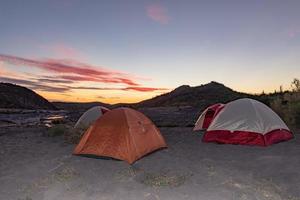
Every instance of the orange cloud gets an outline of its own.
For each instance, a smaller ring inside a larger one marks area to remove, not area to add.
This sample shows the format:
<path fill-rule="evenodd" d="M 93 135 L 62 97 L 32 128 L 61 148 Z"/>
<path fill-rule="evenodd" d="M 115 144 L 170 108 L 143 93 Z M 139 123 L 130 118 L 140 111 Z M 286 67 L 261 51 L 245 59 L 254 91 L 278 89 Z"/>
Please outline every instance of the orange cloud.
<path fill-rule="evenodd" d="M 16 77 L 20 77 L 19 74 L 17 74 L 8 70 L 9 69 L 5 68 L 5 64 L 0 58 L 0 76 L 7 76 Z"/>
<path fill-rule="evenodd" d="M 159 4 L 153 4 L 146 7 L 146 12 L 148 17 L 157 22 L 162 24 L 166 24 L 168 23 L 170 19 L 167 13 L 166 9 Z"/>
<path fill-rule="evenodd" d="M 0 65 L 0 75 L 4 75 L 4 64 L 1 60 Z"/>
<path fill-rule="evenodd" d="M 294 38 L 298 36 L 299 34 L 300 36 L 300 29 L 292 28 L 294 29 L 290 29 L 288 32 L 288 36 L 291 38 Z"/>
<path fill-rule="evenodd" d="M 132 90 L 142 92 L 150 92 L 157 91 L 170 90 L 166 88 L 160 88 L 144 87 L 128 87 L 123 89 L 124 90 Z"/>

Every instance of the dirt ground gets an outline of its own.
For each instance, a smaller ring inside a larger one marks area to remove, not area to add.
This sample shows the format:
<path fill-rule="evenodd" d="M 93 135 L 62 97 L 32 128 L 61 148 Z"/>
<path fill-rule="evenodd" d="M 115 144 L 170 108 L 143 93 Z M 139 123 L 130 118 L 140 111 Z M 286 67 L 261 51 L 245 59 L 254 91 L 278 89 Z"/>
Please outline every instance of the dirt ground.
<path fill-rule="evenodd" d="M 158 151 L 143 158 L 131 166 L 122 161 L 101 159 L 73 156 L 72 152 L 74 145 L 64 143 L 62 137 L 43 137 L 44 128 L 10 128 L 0 130 L 0 171 L 0 199 L 7 200 L 141 200 L 181 200 L 185 199 L 192 200 L 274 200 L 300 200 L 300 138 L 298 137 L 291 141 L 277 144 L 267 148 L 231 145 L 221 145 L 201 142 L 202 132 L 191 132 L 191 128 L 160 128 L 170 148 Z"/>

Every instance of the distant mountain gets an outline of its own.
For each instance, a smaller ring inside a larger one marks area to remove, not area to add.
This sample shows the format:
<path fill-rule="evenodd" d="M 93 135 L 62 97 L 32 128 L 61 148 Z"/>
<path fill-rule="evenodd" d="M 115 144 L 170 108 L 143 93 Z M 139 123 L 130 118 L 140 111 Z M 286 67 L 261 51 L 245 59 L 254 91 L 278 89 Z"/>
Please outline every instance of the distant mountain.
<path fill-rule="evenodd" d="M 210 82 L 210 83 L 194 87 L 186 85 L 181 86 L 168 93 L 155 97 L 151 99 L 140 102 L 133 106 L 137 108 L 145 114 L 158 126 L 166 127 L 181 126 L 194 126 L 195 122 L 203 110 L 210 105 L 216 103 L 226 103 L 236 99 L 246 97 L 255 98 L 255 96 L 243 93 L 237 92 L 227 87 L 222 84 L 215 82 Z"/>
<path fill-rule="evenodd" d="M 168 93 L 163 94 L 159 96 L 133 104 L 125 103 L 121 103 L 112 105 L 100 102 L 89 102 L 85 103 L 81 102 L 54 102 L 50 103 L 45 99 L 27 88 L 7 83 L 0 83 L 0 108 L 12 108 L 35 109 L 56 109 L 56 108 L 68 111 L 69 120 L 76 122 L 83 112 L 94 106 L 102 106 L 113 109 L 119 107 L 131 107 L 139 110 L 151 119 L 158 126 L 193 126 L 197 118 L 203 110 L 208 106 L 215 103 L 225 103 L 240 98 L 248 97 L 260 100 L 266 100 L 269 98 L 265 98 L 235 91 L 217 82 L 210 82 L 210 83 L 194 87 L 186 85 L 181 86 Z"/>
<path fill-rule="evenodd" d="M 14 84 L 6 83 L 0 83 L 0 108 L 7 108 L 28 109 L 38 109 L 55 110 L 57 109 L 54 105 L 49 102 L 44 98 L 33 91 L 25 87 L 19 86 Z"/>
<path fill-rule="evenodd" d="M 249 94 L 237 92 L 227 87 L 220 83 L 214 82 L 210 82 L 210 83 L 194 87 L 186 85 L 181 86 L 168 93 L 146 100 L 133 104 L 123 103 L 112 105 L 100 102 L 90 102 L 86 103 L 76 102 L 49 102 L 45 99 L 31 90 L 17 85 L 6 83 L 0 83 L 0 108 L 12 108 L 35 109 L 60 109 L 72 111 L 84 111 L 94 106 L 102 106 L 112 108 L 123 106 L 138 108 L 161 107 L 181 107 L 188 106 L 203 109 L 209 105 L 220 102 L 225 103 L 240 98 L 246 97 L 257 98 Z"/>
<path fill-rule="evenodd" d="M 56 107 L 63 110 L 74 111 L 84 111 L 95 106 L 103 106 L 108 108 L 112 105 L 100 102 L 67 102 L 52 102 Z"/>
<path fill-rule="evenodd" d="M 205 107 L 212 104 L 220 102 L 222 103 L 226 103 L 233 100 L 240 98 L 247 97 L 253 97 L 251 95 L 244 93 L 237 92 L 227 87 L 220 83 L 214 82 L 210 82 L 210 83 L 194 87 L 186 85 L 181 86 L 168 93 L 155 97 L 154 98 L 137 103 L 135 106 L 140 107 L 159 107 L 180 106 Z"/>

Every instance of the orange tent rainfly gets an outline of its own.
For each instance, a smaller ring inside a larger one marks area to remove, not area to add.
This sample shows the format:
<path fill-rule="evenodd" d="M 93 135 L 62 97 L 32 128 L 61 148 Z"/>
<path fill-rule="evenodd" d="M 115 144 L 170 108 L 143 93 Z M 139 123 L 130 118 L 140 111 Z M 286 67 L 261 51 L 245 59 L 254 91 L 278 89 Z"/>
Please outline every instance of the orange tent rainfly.
<path fill-rule="evenodd" d="M 124 160 L 131 164 L 145 155 L 151 152 L 161 148 L 167 147 L 165 141 L 157 127 L 153 124 L 151 120 L 141 113 L 135 110 L 128 108 L 119 108 L 110 111 L 101 117 L 87 130 L 74 150 L 74 154 L 91 155 L 110 157 L 117 159 Z"/>

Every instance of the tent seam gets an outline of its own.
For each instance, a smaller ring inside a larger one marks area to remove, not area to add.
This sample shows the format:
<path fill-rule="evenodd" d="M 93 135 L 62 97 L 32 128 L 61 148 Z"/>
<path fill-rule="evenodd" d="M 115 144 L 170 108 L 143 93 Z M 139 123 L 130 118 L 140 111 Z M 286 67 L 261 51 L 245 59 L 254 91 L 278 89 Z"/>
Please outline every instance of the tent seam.
<path fill-rule="evenodd" d="M 126 112 L 126 110 L 124 110 L 124 112 L 125 118 L 127 123 L 126 123 L 128 127 L 128 131 L 130 136 L 130 140 L 133 141 L 134 147 L 136 154 L 136 155 L 140 155 L 138 153 L 135 139 L 132 135 L 130 129 L 130 125 L 128 120 L 128 116 Z M 127 147 L 127 151 L 129 148 L 128 149 L 129 146 L 127 146 Z M 128 154 L 129 156 L 129 151 Z M 128 145 L 128 143 L 126 144 Z"/>

